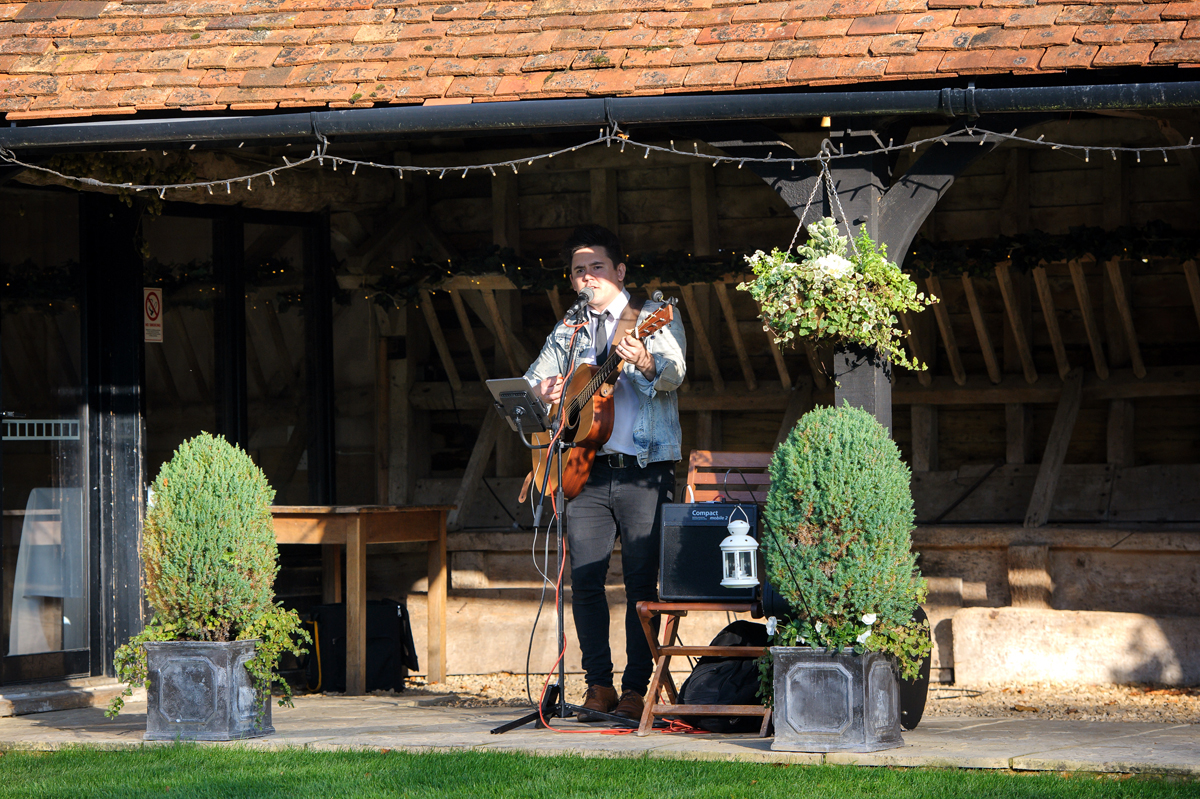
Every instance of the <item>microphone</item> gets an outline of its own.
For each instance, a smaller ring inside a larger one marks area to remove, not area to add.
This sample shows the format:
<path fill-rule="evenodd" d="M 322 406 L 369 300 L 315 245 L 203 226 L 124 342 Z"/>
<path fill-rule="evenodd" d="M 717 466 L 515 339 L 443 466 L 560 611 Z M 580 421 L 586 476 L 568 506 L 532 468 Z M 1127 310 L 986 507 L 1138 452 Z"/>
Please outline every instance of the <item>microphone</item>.
<path fill-rule="evenodd" d="M 578 315 L 583 313 L 588 304 L 594 299 L 594 293 L 593 289 L 585 287 L 579 291 L 576 302 L 567 310 L 566 316 Z"/>

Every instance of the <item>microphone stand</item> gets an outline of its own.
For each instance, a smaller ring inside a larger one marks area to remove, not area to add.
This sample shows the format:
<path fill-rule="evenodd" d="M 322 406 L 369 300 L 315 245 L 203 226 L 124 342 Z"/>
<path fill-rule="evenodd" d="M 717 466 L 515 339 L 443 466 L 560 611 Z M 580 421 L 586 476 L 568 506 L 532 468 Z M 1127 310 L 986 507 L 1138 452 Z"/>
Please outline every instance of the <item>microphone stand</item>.
<path fill-rule="evenodd" d="M 584 710 L 616 726 L 638 729 L 640 721 L 591 710 L 567 702 L 565 691 L 565 620 L 563 590 L 561 584 L 556 592 L 558 660 L 558 683 L 547 686 L 538 709 L 519 718 L 492 729 L 490 734 L 502 734 L 535 721 L 538 727 L 548 727 L 548 720 L 554 718 L 568 718 Z M 559 437 L 550 445 L 554 450 L 551 456 L 557 461 L 556 513 L 556 535 L 559 575 L 565 574 L 566 557 L 565 542 L 565 520 L 566 500 L 563 484 L 563 462 L 569 449 L 576 445 Z M 525 410 L 518 405 L 511 414 L 523 442 L 529 450 L 542 449 L 548 445 L 535 445 L 526 440 L 524 429 Z M 557 421 L 560 426 L 565 422 L 565 404 L 560 403 L 561 418 Z M 540 491 L 542 504 L 545 500 L 545 479 Z M 542 505 L 540 503 L 534 521 L 536 530 Z M 510 416 L 500 404 L 495 406 L 502 415 Z M 665 726 L 661 721 L 654 726 Z"/>

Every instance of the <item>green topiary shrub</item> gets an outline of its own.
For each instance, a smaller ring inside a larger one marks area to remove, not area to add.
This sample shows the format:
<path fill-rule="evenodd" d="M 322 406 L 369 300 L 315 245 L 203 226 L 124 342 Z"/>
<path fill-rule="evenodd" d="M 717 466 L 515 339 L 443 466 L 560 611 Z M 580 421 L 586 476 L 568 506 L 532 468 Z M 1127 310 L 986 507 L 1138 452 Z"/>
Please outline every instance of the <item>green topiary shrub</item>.
<path fill-rule="evenodd" d="M 912 616 L 927 592 L 910 546 L 914 517 L 909 471 L 883 426 L 866 411 L 846 406 L 818 408 L 804 415 L 775 453 L 770 466 L 771 485 L 764 514 L 770 530 L 762 536 L 769 580 L 797 613 L 795 619 L 777 628 L 772 645 L 780 646 L 808 645 L 837 650 L 850 646 L 857 651 L 881 651 L 895 656 L 902 677 L 914 678 L 931 646 L 927 622 L 915 623 Z"/>
<path fill-rule="evenodd" d="M 141 552 L 143 558 L 146 597 L 154 616 L 143 632 L 118 649 L 113 659 L 119 678 L 131 684 L 147 680 L 146 654 L 141 644 L 150 641 L 198 641 L 217 642 L 258 639 L 255 656 L 246 666 L 259 689 L 269 696 L 279 658 L 287 650 L 299 655 L 310 636 L 301 629 L 298 615 L 273 602 L 273 583 L 278 570 L 278 552 L 269 507 L 275 495 L 263 473 L 243 451 L 221 438 L 204 433 L 183 443 L 162 469 L 153 485 L 153 498 L 146 511 Z M 111 702 L 109 717 L 119 712 L 130 689 Z M 281 681 L 281 705 L 290 704 L 290 686 Z"/>

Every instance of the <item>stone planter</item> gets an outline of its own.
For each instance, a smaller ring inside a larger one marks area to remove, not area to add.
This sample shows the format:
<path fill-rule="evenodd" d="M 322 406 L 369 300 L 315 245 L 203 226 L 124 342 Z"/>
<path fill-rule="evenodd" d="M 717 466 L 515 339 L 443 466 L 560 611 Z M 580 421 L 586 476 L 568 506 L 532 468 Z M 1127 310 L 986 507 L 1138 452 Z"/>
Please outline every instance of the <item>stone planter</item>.
<path fill-rule="evenodd" d="M 259 695 L 244 664 L 254 656 L 256 640 L 229 642 L 151 642 L 144 644 L 147 654 L 149 682 L 145 740 L 229 741 L 272 734 L 270 697 Z M 264 714 L 258 718 L 261 706 Z"/>
<path fill-rule="evenodd" d="M 872 651 L 858 656 L 848 649 L 836 654 L 807 647 L 772 647 L 770 651 L 774 669 L 774 750 L 812 752 L 870 752 L 902 746 L 899 692 L 893 668 L 887 656 Z"/>

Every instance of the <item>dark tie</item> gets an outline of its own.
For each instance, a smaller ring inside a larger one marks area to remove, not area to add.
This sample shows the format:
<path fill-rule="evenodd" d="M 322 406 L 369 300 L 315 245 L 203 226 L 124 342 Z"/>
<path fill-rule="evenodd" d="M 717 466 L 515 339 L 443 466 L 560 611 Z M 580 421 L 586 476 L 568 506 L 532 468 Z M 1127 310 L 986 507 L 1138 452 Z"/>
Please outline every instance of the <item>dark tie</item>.
<path fill-rule="evenodd" d="M 607 360 L 608 354 L 608 339 L 607 335 L 606 324 L 608 317 L 608 311 L 595 315 L 594 340 L 594 344 L 596 355 L 596 364 L 601 365 Z"/>

